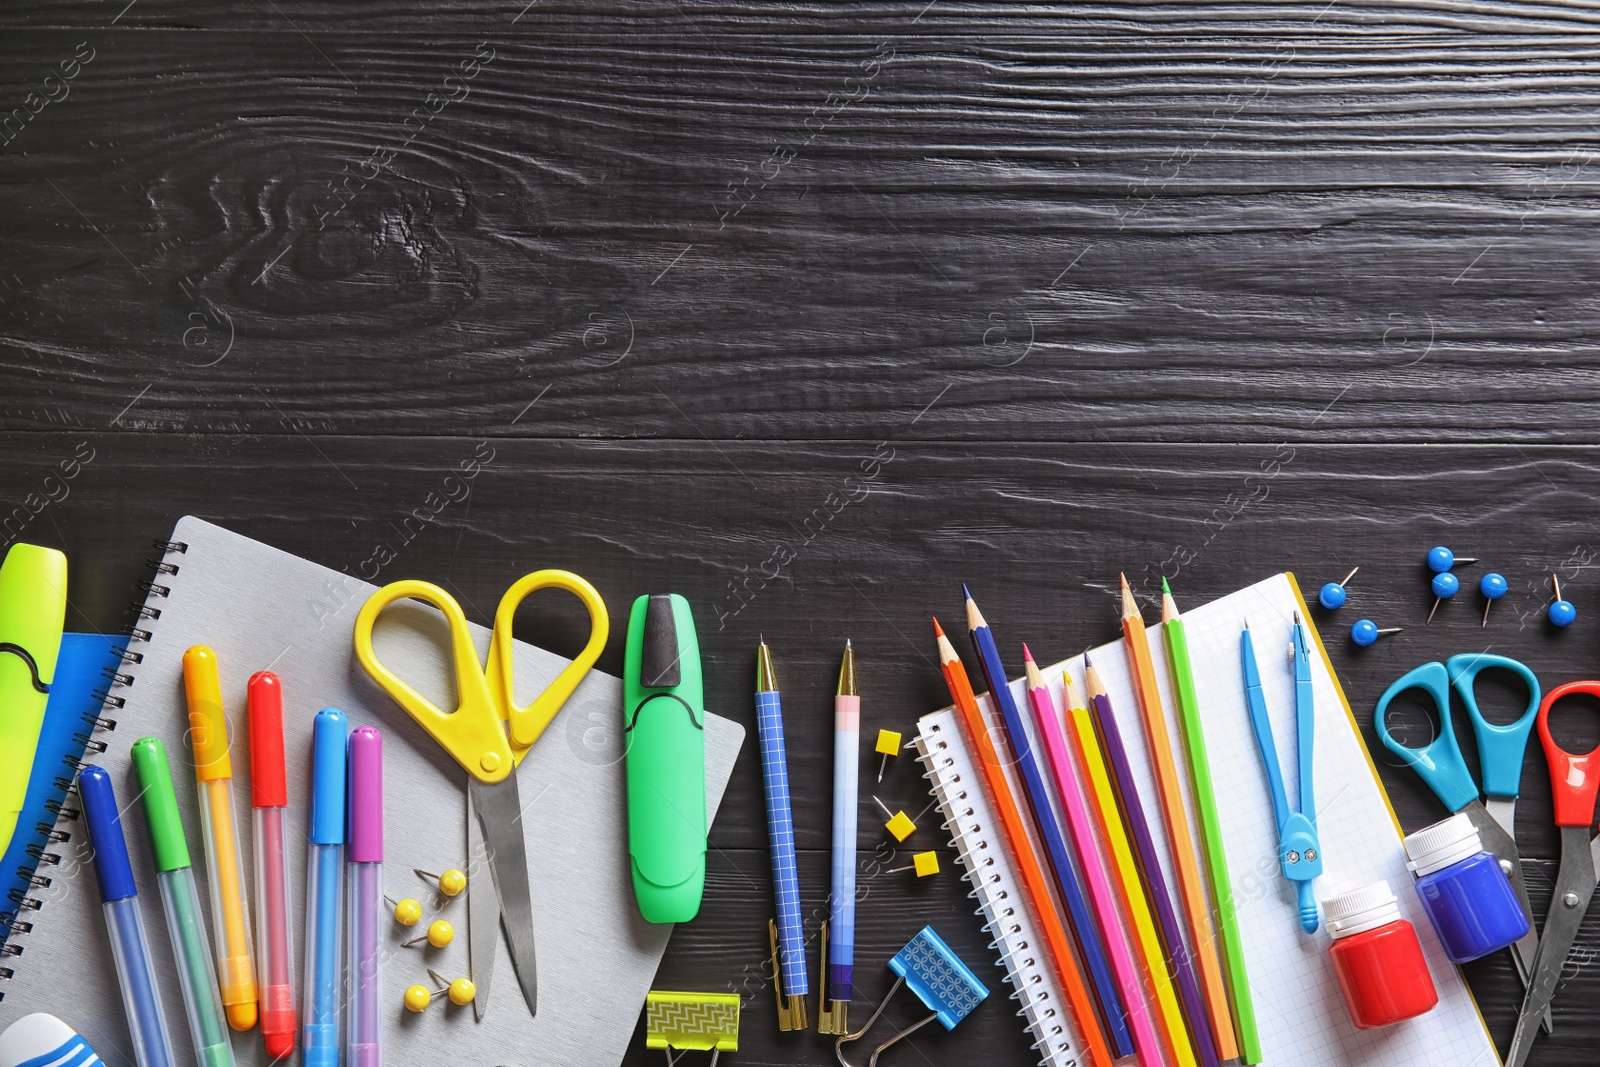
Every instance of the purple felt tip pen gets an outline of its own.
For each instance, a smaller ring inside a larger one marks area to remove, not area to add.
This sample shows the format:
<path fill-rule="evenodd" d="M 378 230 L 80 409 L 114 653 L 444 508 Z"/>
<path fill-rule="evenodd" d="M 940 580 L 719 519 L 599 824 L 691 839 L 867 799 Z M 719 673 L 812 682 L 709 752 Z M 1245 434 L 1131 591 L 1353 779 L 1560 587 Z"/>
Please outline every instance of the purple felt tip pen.
<path fill-rule="evenodd" d="M 348 753 L 347 918 L 348 944 L 348 1014 L 347 1067 L 381 1067 L 380 959 L 383 835 L 382 742 L 379 730 L 362 726 L 351 733 Z"/>

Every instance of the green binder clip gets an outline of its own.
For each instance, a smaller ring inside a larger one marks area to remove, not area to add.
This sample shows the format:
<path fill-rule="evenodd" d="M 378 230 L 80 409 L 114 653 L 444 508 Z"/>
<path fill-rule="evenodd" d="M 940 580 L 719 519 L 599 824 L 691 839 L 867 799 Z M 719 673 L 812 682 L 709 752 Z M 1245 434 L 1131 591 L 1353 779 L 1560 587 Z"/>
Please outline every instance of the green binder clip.
<path fill-rule="evenodd" d="M 697 914 L 704 889 L 707 840 L 703 685 L 697 637 L 689 604 L 681 595 L 642 595 L 632 604 L 626 641 L 623 686 L 630 857 L 636 898 L 643 918 L 656 924 L 688 921 Z"/>
<path fill-rule="evenodd" d="M 63 635 L 67 580 L 67 559 L 60 551 L 18 542 L 9 549 L 0 568 L 0 854 L 10 845 L 24 802 Z"/>
<path fill-rule="evenodd" d="M 735 993 L 702 993 L 655 991 L 648 992 L 646 1011 L 646 1048 L 666 1050 L 669 1065 L 681 1058 L 672 1056 L 674 1050 L 713 1051 L 708 1067 L 714 1067 L 722 1051 L 737 1051 L 740 1019 L 740 996 Z"/>

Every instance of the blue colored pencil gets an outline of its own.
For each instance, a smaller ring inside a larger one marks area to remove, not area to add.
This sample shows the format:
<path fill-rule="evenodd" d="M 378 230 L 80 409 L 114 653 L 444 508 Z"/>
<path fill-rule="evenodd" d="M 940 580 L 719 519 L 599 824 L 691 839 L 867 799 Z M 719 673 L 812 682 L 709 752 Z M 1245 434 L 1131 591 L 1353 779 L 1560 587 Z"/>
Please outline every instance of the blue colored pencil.
<path fill-rule="evenodd" d="M 1094 923 L 1078 876 L 1069 858 L 1063 832 L 1051 806 L 1048 788 L 1028 739 L 1023 720 L 1012 695 L 993 635 L 963 582 L 969 631 L 992 698 L 1000 709 L 1025 784 L 1031 813 L 1049 854 L 1053 873 L 1067 905 L 1082 956 L 1088 968 L 1116 1058 L 1134 1054 L 1133 1040 L 1126 1023 L 1127 1011 L 1109 968 L 1100 931 Z"/>

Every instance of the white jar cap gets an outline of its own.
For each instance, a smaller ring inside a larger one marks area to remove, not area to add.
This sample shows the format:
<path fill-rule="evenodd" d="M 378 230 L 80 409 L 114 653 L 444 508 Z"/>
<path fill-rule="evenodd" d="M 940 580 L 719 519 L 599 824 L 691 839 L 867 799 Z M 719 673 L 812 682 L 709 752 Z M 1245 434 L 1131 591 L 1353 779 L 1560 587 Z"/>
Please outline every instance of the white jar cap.
<path fill-rule="evenodd" d="M 1420 878 L 1475 855 L 1483 850 L 1478 830 L 1466 814 L 1459 813 L 1404 838 L 1404 847 L 1410 859 L 1407 867 Z"/>
<path fill-rule="evenodd" d="M 1336 940 L 1382 926 L 1402 918 L 1396 898 L 1387 881 L 1380 881 L 1325 898 L 1321 902 L 1325 925 L 1331 937 Z"/>

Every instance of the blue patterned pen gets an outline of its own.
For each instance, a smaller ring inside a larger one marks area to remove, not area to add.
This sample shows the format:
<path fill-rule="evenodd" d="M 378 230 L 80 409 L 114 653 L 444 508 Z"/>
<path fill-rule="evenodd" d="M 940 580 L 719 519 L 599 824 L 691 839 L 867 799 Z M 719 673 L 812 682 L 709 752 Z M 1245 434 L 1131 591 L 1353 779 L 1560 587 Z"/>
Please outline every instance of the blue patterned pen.
<path fill-rule="evenodd" d="M 781 704 L 769 650 L 763 639 L 758 646 L 755 702 L 777 910 L 777 921 L 768 923 L 776 979 L 775 987 L 780 1031 L 798 1030 L 807 1028 L 806 997 L 809 991 L 804 934 L 801 912 Z"/>

